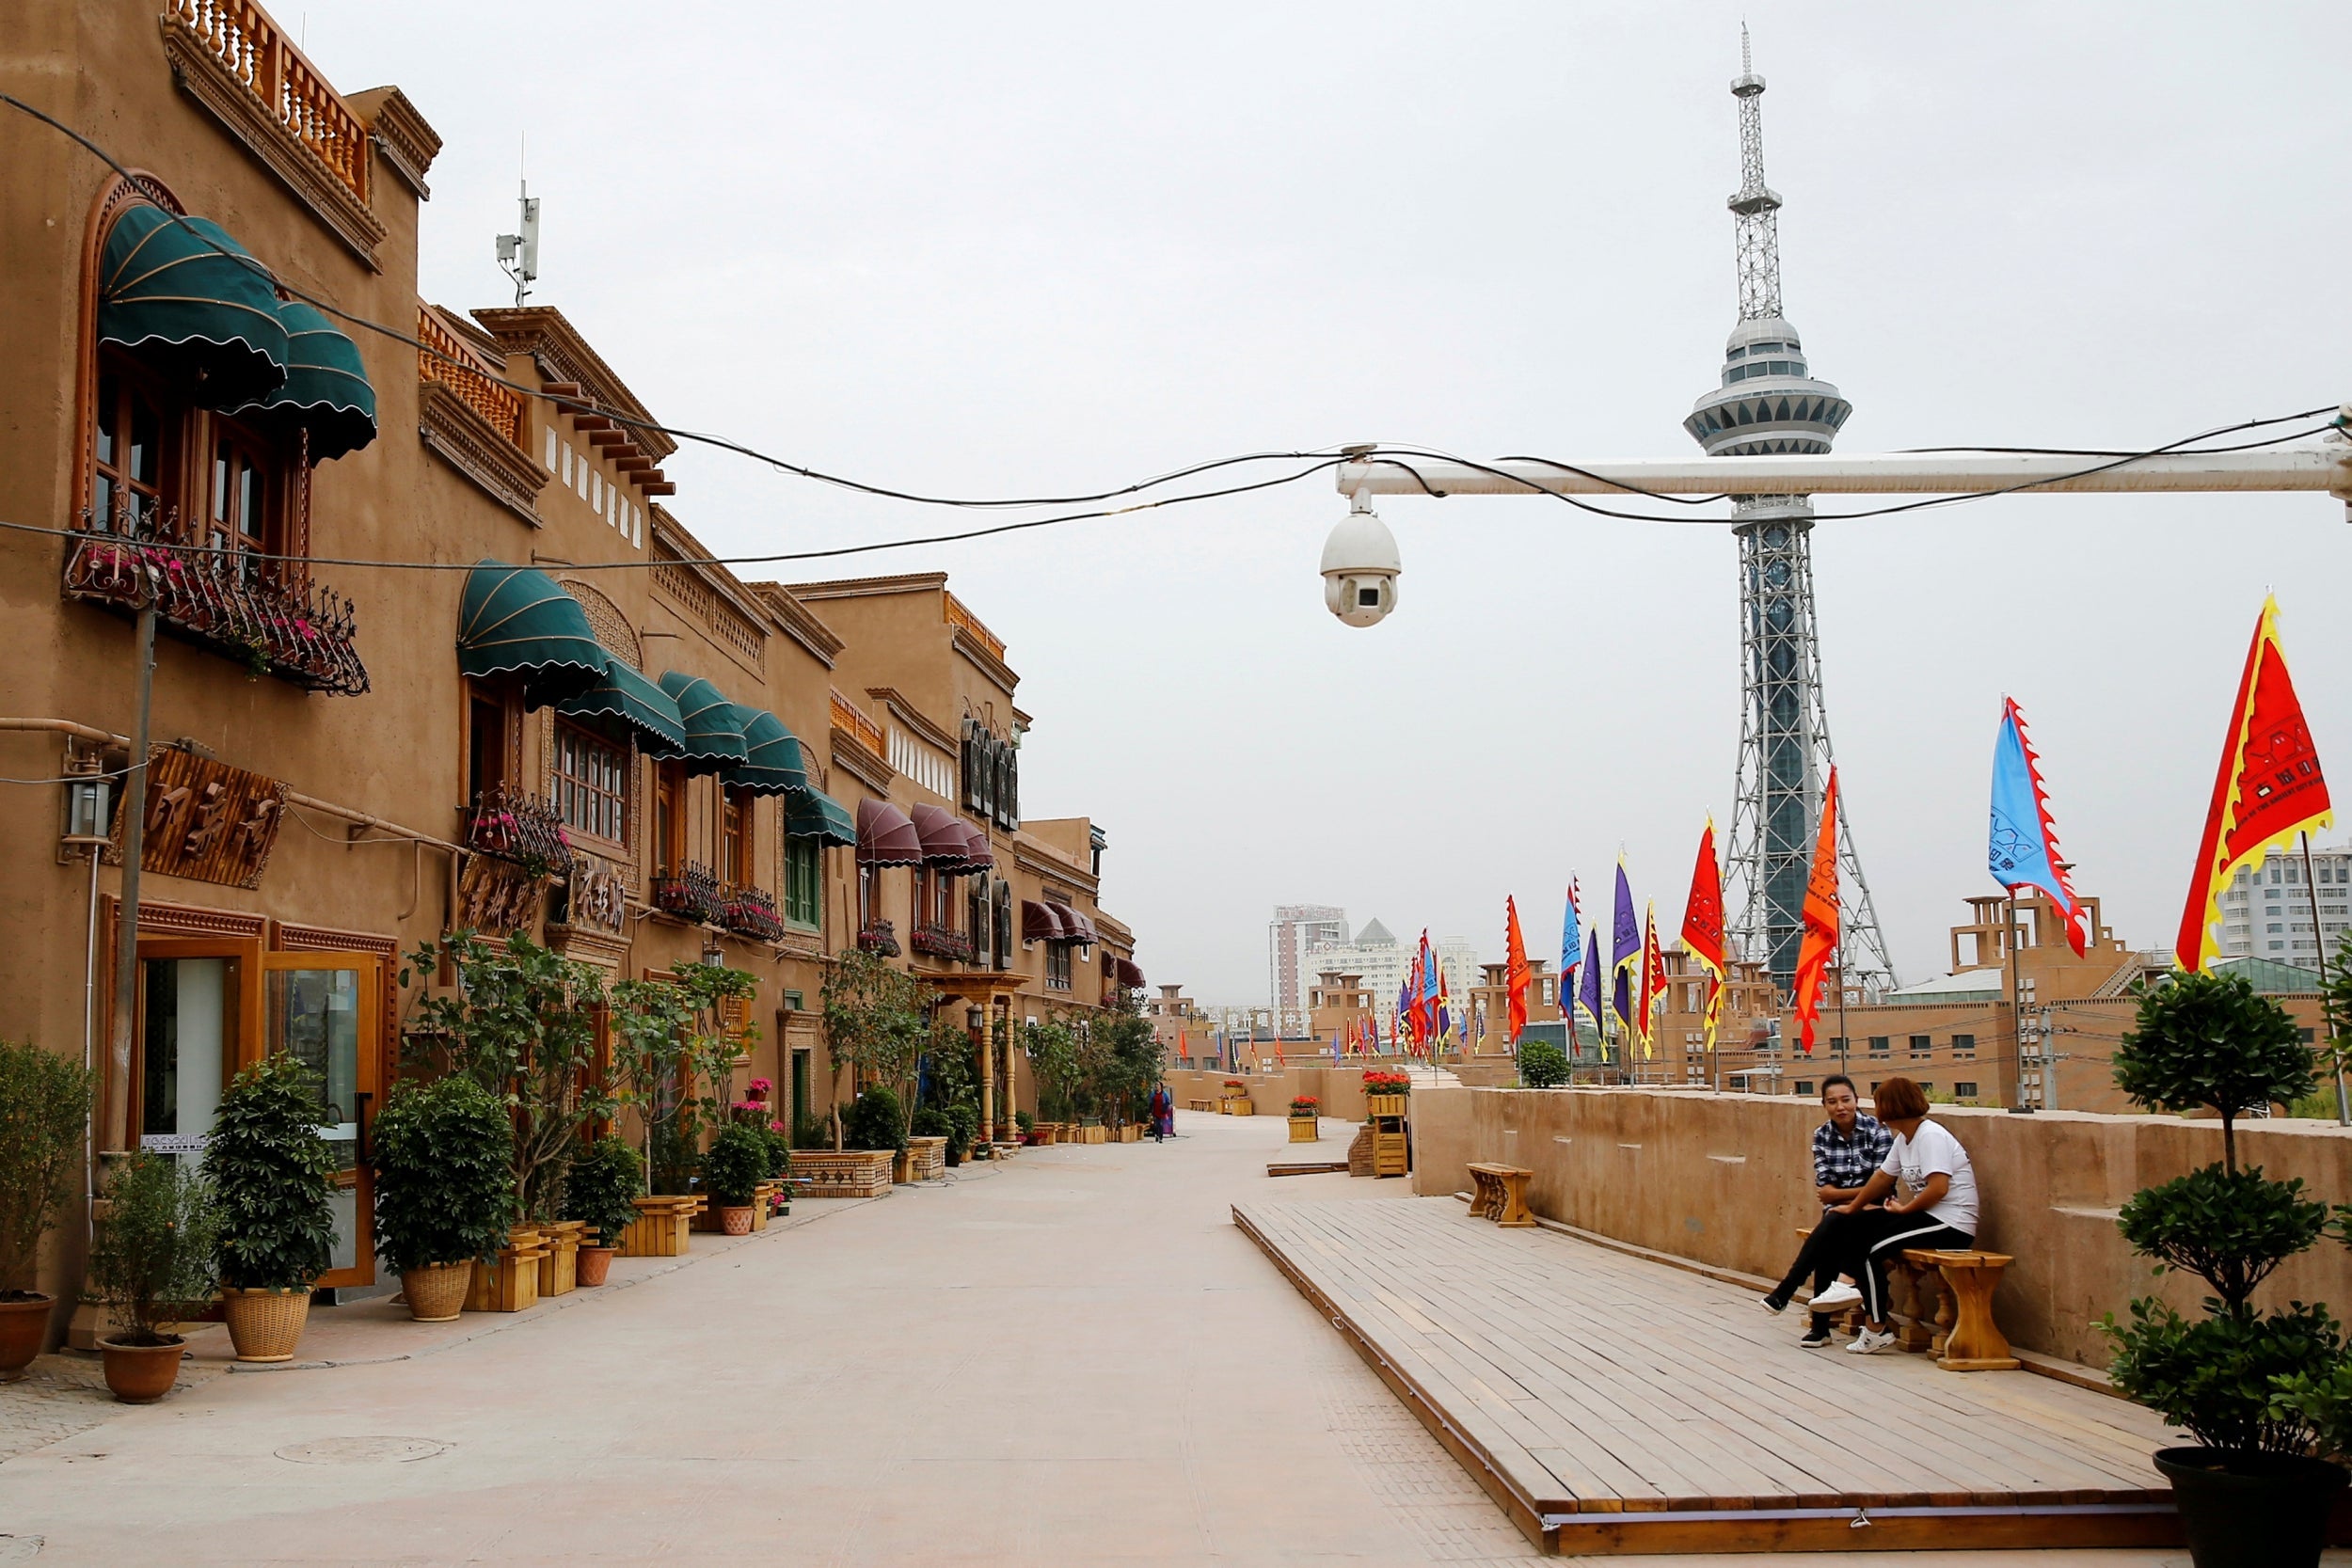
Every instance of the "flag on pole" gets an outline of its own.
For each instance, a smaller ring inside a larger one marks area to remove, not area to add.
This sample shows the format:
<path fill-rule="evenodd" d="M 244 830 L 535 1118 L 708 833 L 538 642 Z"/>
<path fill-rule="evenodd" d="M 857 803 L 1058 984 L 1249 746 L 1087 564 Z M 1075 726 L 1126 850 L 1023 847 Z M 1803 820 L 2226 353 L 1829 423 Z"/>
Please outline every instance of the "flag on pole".
<path fill-rule="evenodd" d="M 2019 887 L 2036 887 L 2047 893 L 2065 918 L 2071 946 L 2079 958 L 2086 953 L 2084 911 L 2075 895 L 2059 852 L 2043 784 L 2022 714 L 2014 700 L 2005 698 L 1994 758 L 1987 865 L 1994 880 L 2013 895 Z"/>
<path fill-rule="evenodd" d="M 1443 990 L 1442 966 L 1424 927 L 1420 937 L 1419 958 L 1421 981 L 1417 999 L 1418 1016 L 1424 1043 L 1435 1041 L 1439 1036 L 1439 1006 Z"/>
<path fill-rule="evenodd" d="M 2215 931 L 2222 891 L 2239 867 L 2261 860 L 2268 850 L 2303 832 L 2320 832 L 2331 826 L 2331 803 L 2311 734 L 2288 673 L 2277 634 L 2278 607 L 2271 597 L 2263 608 L 2241 678 L 2176 947 L 2176 962 L 2192 972 L 2204 970 L 2220 953 Z"/>
<path fill-rule="evenodd" d="M 1647 907 L 1645 927 L 1645 946 L 1641 991 L 1641 1010 L 1645 1059 L 1651 1057 L 1663 1044 L 1658 1038 L 1658 1022 L 1656 1010 L 1665 1000 L 1666 973 L 1652 903 Z"/>
<path fill-rule="evenodd" d="M 1514 898 L 1506 896 L 1506 947 L 1507 1039 L 1515 1048 L 1526 1025 L 1528 1009 L 1527 997 L 1533 974 Z"/>
<path fill-rule="evenodd" d="M 1598 1035 L 1602 1029 L 1602 990 L 1598 927 L 1595 927 L 1588 933 L 1586 958 L 1582 966 L 1582 974 L 1576 1006 Z"/>
<path fill-rule="evenodd" d="M 1642 948 L 1642 938 L 1622 858 L 1616 866 L 1612 957 L 1613 990 L 1612 1006 L 1622 1037 L 1629 1037 L 1633 1031 L 1633 972 L 1638 965 Z"/>
<path fill-rule="evenodd" d="M 1565 910 L 1558 975 L 1558 1001 L 1564 1017 L 1573 1020 L 1573 998 L 1581 959 L 1583 942 L 1581 933 L 1581 910 L 1577 879 L 1572 875 L 1568 885 Z"/>
<path fill-rule="evenodd" d="M 1836 819 L 1837 774 L 1833 765 L 1828 779 L 1803 909 L 1803 935 L 1794 980 L 1796 1007 L 1801 1023 L 1803 1051 L 1809 1055 L 1812 1052 L 1824 979 L 1837 951 L 1839 937 Z"/>
<path fill-rule="evenodd" d="M 1727 974 L 1722 882 L 1710 815 L 1698 847 L 1680 938 L 1687 953 L 1708 972 L 1703 1010 L 1704 1045 L 1710 1053 L 1714 1050 L 1724 985 Z"/>

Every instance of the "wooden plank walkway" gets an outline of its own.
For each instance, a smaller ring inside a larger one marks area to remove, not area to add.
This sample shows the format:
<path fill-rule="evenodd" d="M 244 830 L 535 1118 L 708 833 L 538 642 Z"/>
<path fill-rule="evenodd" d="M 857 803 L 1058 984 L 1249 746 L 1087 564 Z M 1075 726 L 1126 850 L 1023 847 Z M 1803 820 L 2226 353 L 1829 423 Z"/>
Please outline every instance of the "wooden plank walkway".
<path fill-rule="evenodd" d="M 1772 1318 L 1745 1291 L 1548 1231 L 1500 1229 L 1444 1198 L 1235 1204 L 1232 1217 L 1538 1544 L 1562 1554 L 2161 1545 L 2181 1540 L 2169 1494 L 2149 1456 L 2171 1441 L 2158 1417 L 2130 1402 L 2026 1372 L 1946 1373 L 1924 1355 L 1801 1350 L 1802 1308 Z"/>

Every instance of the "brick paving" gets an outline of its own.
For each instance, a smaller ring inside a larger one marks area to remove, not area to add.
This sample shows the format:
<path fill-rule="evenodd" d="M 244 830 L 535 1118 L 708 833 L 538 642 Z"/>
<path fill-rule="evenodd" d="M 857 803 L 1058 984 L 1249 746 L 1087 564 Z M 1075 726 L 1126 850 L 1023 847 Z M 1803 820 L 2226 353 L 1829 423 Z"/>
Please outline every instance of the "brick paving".
<path fill-rule="evenodd" d="M 18 1382 L 0 1386 L 0 1463 L 80 1434 L 127 1413 L 132 1408 L 119 1403 L 105 1386 L 101 1359 L 97 1354 L 68 1352 L 37 1357 Z M 175 1399 L 220 1375 L 220 1369 L 185 1363 L 173 1386 Z M 0 1564 L 10 1560 L 0 1536 Z"/>

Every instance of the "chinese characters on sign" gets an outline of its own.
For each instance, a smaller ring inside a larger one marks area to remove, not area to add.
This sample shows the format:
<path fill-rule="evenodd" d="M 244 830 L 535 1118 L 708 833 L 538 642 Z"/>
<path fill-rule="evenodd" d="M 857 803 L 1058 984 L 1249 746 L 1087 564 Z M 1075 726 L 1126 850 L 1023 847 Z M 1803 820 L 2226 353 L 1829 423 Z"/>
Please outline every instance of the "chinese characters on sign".
<path fill-rule="evenodd" d="M 143 871 L 250 889 L 257 888 L 272 850 L 285 807 L 285 789 L 280 783 L 175 747 L 159 747 L 151 752 L 147 774 L 142 865 Z M 110 862 L 119 863 L 122 819 L 118 812 Z"/>

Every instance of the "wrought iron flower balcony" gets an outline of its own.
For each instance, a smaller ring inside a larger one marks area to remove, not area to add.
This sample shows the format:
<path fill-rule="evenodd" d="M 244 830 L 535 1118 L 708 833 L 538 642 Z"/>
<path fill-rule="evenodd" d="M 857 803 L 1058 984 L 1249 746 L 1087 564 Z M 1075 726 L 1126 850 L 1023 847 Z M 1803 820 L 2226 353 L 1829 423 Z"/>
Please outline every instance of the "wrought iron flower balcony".
<path fill-rule="evenodd" d="M 857 946 L 860 951 L 890 958 L 900 957 L 901 949 L 896 934 L 894 922 L 884 919 L 875 919 L 867 922 L 857 934 Z"/>
<path fill-rule="evenodd" d="M 725 909 L 714 870 L 698 863 L 686 862 L 674 873 L 655 877 L 652 880 L 654 907 L 660 911 L 696 924 L 720 925 Z"/>
<path fill-rule="evenodd" d="M 918 924 L 913 932 L 912 944 L 916 954 L 965 962 L 974 962 L 977 949 L 973 938 L 949 927 Z"/>
<path fill-rule="evenodd" d="M 132 612 L 151 602 L 162 625 L 180 636 L 243 662 L 256 675 L 267 673 L 312 690 L 355 695 L 370 690 L 369 677 L 357 653 L 353 602 L 315 584 L 291 562 L 256 562 L 239 552 L 182 543 L 168 519 L 151 513 L 116 517 L 110 530 L 92 530 L 74 539 L 67 558 L 62 587 L 66 595 Z"/>
<path fill-rule="evenodd" d="M 721 924 L 730 932 L 762 942 L 774 942 L 782 940 L 785 930 L 772 895 L 755 887 L 736 887 L 725 890 L 722 902 Z"/>
<path fill-rule="evenodd" d="M 468 826 L 467 847 L 475 851 L 508 860 L 539 876 L 568 876 L 574 868 L 574 853 L 563 825 L 547 802 L 500 785 L 477 800 Z"/>

